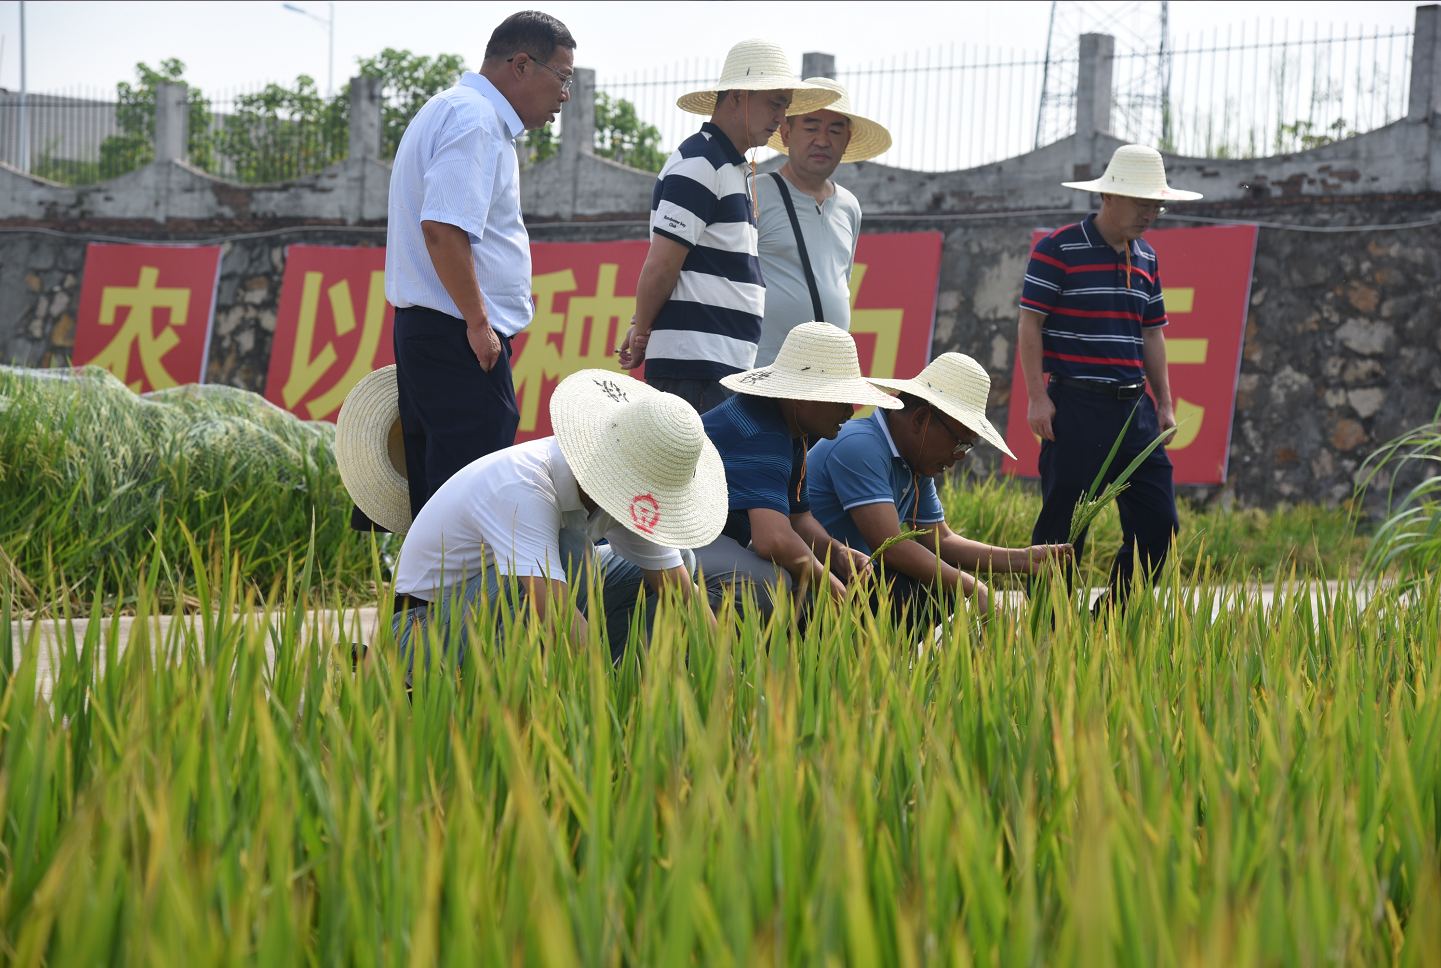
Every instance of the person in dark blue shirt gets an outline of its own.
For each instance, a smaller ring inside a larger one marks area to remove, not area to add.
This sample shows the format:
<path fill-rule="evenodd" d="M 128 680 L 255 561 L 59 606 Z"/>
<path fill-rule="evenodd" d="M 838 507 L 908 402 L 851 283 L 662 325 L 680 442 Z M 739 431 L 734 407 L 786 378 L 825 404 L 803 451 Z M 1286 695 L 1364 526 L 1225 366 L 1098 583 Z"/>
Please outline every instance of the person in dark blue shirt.
<path fill-rule="evenodd" d="M 908 611 L 918 623 L 953 612 L 956 594 L 973 599 L 983 615 L 989 607 L 987 586 L 967 571 L 1032 574 L 1042 568 L 1047 557 L 1068 555 L 1068 545 L 1040 545 L 1009 550 L 964 538 L 948 528 L 933 477 L 953 467 L 981 438 L 1009 454 L 1004 441 L 984 415 L 991 380 L 979 363 L 962 354 L 946 352 L 912 380 L 876 379 L 873 383 L 900 391 L 901 410 L 876 410 L 869 418 L 848 423 L 834 440 L 821 440 L 809 453 L 813 515 L 834 538 L 868 554 L 905 530 L 921 531 L 919 536 L 892 544 L 881 556 L 884 581 L 890 586 L 892 606 L 898 615 Z"/>
<path fill-rule="evenodd" d="M 868 569 L 867 555 L 833 540 L 809 511 L 807 442 L 819 438 L 834 438 L 857 404 L 897 409 L 901 403 L 862 379 L 853 338 L 830 324 L 810 322 L 792 329 L 773 365 L 729 376 L 720 381 L 736 395 L 703 415 L 705 430 L 722 457 L 729 491 L 729 516 L 720 538 L 694 552 L 713 604 L 753 587 L 758 606 L 768 615 L 778 594 L 795 587 L 826 588 L 838 598 L 844 597 L 844 581 Z"/>

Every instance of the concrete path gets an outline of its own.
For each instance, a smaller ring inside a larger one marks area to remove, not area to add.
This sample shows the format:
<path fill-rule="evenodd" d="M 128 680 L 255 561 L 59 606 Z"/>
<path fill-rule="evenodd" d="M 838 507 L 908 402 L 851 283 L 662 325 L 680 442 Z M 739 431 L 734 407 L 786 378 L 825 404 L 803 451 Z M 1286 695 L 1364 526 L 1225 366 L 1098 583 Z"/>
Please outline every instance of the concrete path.
<path fill-rule="evenodd" d="M 57 629 L 64 634 L 64 624 L 47 618 L 38 623 L 40 637 L 38 687 L 47 698 L 53 685 L 52 664 L 57 661 L 56 648 L 60 640 Z M 353 642 L 371 643 L 377 630 L 377 608 L 367 607 L 344 612 L 345 638 Z M 175 620 L 171 615 L 150 618 L 150 638 L 152 642 L 166 642 Z M 18 621 L 12 624 L 15 660 L 18 664 L 25 636 L 32 634 L 35 623 Z M 314 620 L 307 628 L 314 628 L 316 620 L 335 637 L 341 614 L 331 609 L 314 613 Z M 1277 591 L 1272 584 L 1250 586 L 1245 590 L 1249 597 L 1259 594 L 1263 607 L 1268 610 L 1273 606 Z M 136 621 L 135 617 L 120 617 L 118 639 L 124 649 L 134 639 Z M 1235 585 L 1214 589 L 1213 615 L 1219 612 L 1225 595 L 1234 596 L 1243 590 Z M 1020 608 L 1026 600 L 1020 591 L 1001 593 L 1000 606 L 1004 608 Z M 76 643 L 83 642 L 89 623 L 88 619 L 74 619 L 73 623 Z M 1354 594 L 1358 604 L 1364 603 L 1375 590 L 1371 585 L 1355 586 Z M 1319 583 L 1312 582 L 1310 592 L 1313 605 L 1319 605 L 1321 594 Z M 1334 597 L 1338 592 L 1338 581 L 1325 582 L 1327 598 Z M 1093 588 L 1090 593 L 1093 604 L 1105 589 Z M 274 662 L 273 645 L 267 642 L 267 661 Z M 199 616 L 184 616 L 182 621 L 193 623 Z M 102 639 L 108 637 L 108 628 L 101 631 Z M 106 618 L 100 620 L 108 625 L 112 619 Z M 100 660 L 105 658 L 102 644 Z"/>

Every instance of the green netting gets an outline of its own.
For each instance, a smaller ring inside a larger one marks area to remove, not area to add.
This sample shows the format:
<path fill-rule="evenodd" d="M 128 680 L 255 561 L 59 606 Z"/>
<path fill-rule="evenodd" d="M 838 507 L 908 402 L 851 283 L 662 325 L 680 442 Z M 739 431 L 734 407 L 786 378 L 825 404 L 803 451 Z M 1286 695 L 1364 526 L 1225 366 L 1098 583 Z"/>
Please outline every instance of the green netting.
<path fill-rule="evenodd" d="M 223 386 L 185 386 L 137 396 L 107 371 L 94 367 L 48 370 L 0 366 L 0 552 L 0 573 L 9 572 L 23 585 L 25 576 L 45 574 L 44 557 L 48 549 L 61 569 L 76 578 L 103 571 L 126 573 L 153 548 L 156 529 L 173 531 L 161 543 L 166 547 L 184 539 L 172 522 L 178 518 L 203 542 L 229 521 L 233 546 L 242 549 L 257 581 L 266 582 L 289 557 L 304 555 L 313 515 L 320 561 L 330 561 L 341 545 L 354 541 L 347 528 L 349 504 L 333 461 L 333 424 L 302 421 L 253 393 Z M 186 559 L 175 544 L 169 562 L 178 568 Z"/>

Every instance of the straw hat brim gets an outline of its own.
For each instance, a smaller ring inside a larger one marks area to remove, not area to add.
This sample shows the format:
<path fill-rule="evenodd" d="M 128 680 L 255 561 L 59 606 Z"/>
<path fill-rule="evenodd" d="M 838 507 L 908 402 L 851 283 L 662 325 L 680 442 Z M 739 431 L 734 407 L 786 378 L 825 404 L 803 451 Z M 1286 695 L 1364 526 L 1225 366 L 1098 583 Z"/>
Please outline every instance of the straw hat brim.
<path fill-rule="evenodd" d="M 844 115 L 850 119 L 852 136 L 846 151 L 840 160 L 843 164 L 864 161 L 884 154 L 892 145 L 892 138 L 888 130 L 877 122 L 857 114 L 832 107 L 825 108 Z M 767 144 L 772 150 L 789 155 L 778 130 L 773 133 Z M 794 105 L 787 112 L 787 118 L 820 110 L 816 108 L 796 109 Z"/>
<path fill-rule="evenodd" d="M 552 426 L 561 451 L 582 489 L 602 508 L 627 529 L 665 548 L 697 548 L 710 544 L 722 532 L 728 512 L 728 492 L 724 465 L 716 448 L 702 432 L 702 450 L 692 477 L 677 486 L 658 483 L 653 464 L 635 444 L 617 433 L 612 417 L 615 400 L 604 391 L 603 382 L 623 382 L 625 397 L 635 399 L 662 392 L 642 382 L 607 370 L 595 369 L 576 372 L 557 386 L 550 400 Z"/>
<path fill-rule="evenodd" d="M 955 400 L 944 398 L 934 392 L 924 381 L 917 379 L 874 379 L 875 384 L 918 397 L 935 406 L 951 417 L 977 433 L 980 437 L 1015 460 L 1015 455 L 1006 444 L 1004 438 L 989 421 L 982 410 L 958 405 Z"/>
<path fill-rule="evenodd" d="M 1110 194 L 1150 200 L 1190 201 L 1202 199 L 1204 194 L 1171 188 L 1167 186 L 1157 189 L 1137 189 L 1106 182 L 1105 177 L 1083 182 L 1063 182 L 1063 187 L 1097 193 Z"/>
<path fill-rule="evenodd" d="M 792 104 L 788 110 L 807 112 L 820 109 L 836 101 L 840 96 L 838 92 L 806 83 L 798 79 L 784 78 L 771 74 L 739 79 L 726 87 L 712 87 L 682 95 L 676 102 L 677 106 L 687 112 L 709 117 L 714 114 L 716 106 L 716 95 L 723 90 L 757 91 L 780 90 L 791 90 L 793 94 Z"/>
<path fill-rule="evenodd" d="M 406 534 L 412 523 L 402 435 L 400 429 L 396 367 L 392 364 L 368 374 L 348 393 L 337 418 L 335 453 L 341 479 L 352 500 L 372 521 L 397 534 Z"/>
<path fill-rule="evenodd" d="M 867 379 L 812 377 L 773 365 L 726 376 L 720 381 L 723 386 L 737 393 L 774 398 L 822 402 L 847 403 L 863 406 L 875 406 L 885 409 L 896 409 L 902 406 L 900 401 L 878 389 Z"/>

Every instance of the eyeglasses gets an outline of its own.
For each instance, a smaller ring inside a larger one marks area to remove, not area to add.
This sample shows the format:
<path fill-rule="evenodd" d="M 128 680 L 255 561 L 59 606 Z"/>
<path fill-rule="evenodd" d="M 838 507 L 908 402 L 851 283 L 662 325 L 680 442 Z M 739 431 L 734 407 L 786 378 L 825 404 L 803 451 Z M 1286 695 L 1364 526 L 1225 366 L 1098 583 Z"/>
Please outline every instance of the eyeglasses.
<path fill-rule="evenodd" d="M 968 452 L 974 448 L 975 442 L 974 438 L 969 442 L 962 442 L 958 435 L 947 425 L 944 419 L 937 415 L 936 420 L 952 437 L 955 440 L 956 444 L 952 451 L 952 456 L 958 460 L 964 457 Z"/>
<path fill-rule="evenodd" d="M 531 55 L 526 52 L 521 52 L 527 54 L 531 61 L 551 72 L 561 79 L 562 83 L 561 88 L 561 93 L 567 93 L 571 85 L 573 78 L 573 73 L 569 74 L 563 73 Z M 514 57 L 507 59 L 507 63 L 513 62 Z"/>
<path fill-rule="evenodd" d="M 1148 202 L 1132 198 L 1131 202 L 1141 213 L 1153 214 L 1158 216 L 1165 213 L 1167 209 L 1165 205 L 1154 202 Z"/>

